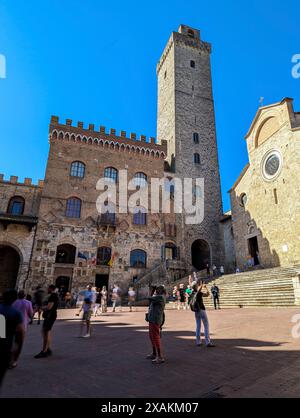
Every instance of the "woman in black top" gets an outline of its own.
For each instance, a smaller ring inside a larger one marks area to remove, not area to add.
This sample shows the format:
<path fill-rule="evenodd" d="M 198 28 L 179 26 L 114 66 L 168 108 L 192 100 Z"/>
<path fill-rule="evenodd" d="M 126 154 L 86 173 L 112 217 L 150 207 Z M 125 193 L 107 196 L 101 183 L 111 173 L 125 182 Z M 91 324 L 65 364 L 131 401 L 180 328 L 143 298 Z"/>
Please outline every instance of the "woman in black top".
<path fill-rule="evenodd" d="M 206 347 L 210 348 L 215 346 L 211 342 L 210 338 L 209 327 L 209 323 L 207 315 L 205 306 L 202 298 L 209 296 L 209 292 L 205 284 L 201 281 L 200 283 L 193 286 L 193 294 L 196 295 L 196 303 L 194 307 L 195 316 L 196 324 L 196 346 L 202 346 L 201 337 L 201 329 L 202 321 L 204 326 L 205 340 Z"/>

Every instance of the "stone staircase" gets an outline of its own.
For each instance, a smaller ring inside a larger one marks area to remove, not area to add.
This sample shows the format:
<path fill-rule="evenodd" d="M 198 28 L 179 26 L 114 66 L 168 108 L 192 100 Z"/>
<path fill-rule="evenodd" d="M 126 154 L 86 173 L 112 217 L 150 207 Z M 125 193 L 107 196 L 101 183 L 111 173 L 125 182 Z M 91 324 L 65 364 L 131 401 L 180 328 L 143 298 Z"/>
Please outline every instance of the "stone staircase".
<path fill-rule="evenodd" d="M 296 265 L 289 267 L 282 267 L 250 271 L 243 273 L 228 275 L 218 278 L 210 280 L 208 286 L 210 288 L 212 284 L 211 282 L 215 282 L 220 290 L 220 298 L 221 308 L 226 308 L 269 307 L 291 307 L 300 304 L 300 301 L 296 294 L 296 288 L 299 281 L 296 276 L 300 274 L 300 265 Z M 207 298 L 204 302 L 208 308 L 213 308 L 213 302 L 211 298 Z M 182 283 L 188 283 L 185 279 Z"/>

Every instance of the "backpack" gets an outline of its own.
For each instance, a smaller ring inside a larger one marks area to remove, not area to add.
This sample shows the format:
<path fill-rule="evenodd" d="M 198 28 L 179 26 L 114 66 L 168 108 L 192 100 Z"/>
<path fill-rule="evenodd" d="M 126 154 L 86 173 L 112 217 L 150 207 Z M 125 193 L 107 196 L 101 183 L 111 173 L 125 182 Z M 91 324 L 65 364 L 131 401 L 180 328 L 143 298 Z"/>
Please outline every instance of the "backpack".
<path fill-rule="evenodd" d="M 195 292 L 193 293 L 192 293 L 189 299 L 189 304 L 191 311 L 195 312 L 199 312 L 200 308 L 199 309 L 199 305 L 197 301 L 197 295 L 199 295 Z"/>

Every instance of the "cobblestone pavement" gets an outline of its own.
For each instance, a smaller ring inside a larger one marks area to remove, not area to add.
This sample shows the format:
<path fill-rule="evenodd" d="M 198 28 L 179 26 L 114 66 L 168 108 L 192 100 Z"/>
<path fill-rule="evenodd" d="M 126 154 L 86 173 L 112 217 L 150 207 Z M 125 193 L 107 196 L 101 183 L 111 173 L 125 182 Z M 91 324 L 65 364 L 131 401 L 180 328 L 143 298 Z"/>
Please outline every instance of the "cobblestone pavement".
<path fill-rule="evenodd" d="M 145 320 L 145 309 L 139 308 L 138 312 L 130 313 L 126 310 L 114 314 L 109 313 L 94 321 L 92 339 L 79 339 L 79 320 L 75 315 L 75 311 L 60 311 L 58 320 L 54 328 L 53 348 L 54 356 L 36 361 L 33 357 L 41 348 L 40 327 L 36 323 L 30 327 L 18 368 L 9 372 L 4 383 L 2 397 L 128 397 L 132 398 L 139 397 L 161 398 L 170 397 L 285 397 L 300 396 L 300 339 L 292 339 L 292 316 L 300 313 L 300 309 L 258 309 L 209 311 L 212 338 L 217 347 L 213 349 L 195 347 L 194 336 L 194 321 L 192 312 L 168 310 L 166 314 L 167 319 L 163 335 L 166 363 L 162 365 L 153 365 L 144 357 L 151 352 Z"/>

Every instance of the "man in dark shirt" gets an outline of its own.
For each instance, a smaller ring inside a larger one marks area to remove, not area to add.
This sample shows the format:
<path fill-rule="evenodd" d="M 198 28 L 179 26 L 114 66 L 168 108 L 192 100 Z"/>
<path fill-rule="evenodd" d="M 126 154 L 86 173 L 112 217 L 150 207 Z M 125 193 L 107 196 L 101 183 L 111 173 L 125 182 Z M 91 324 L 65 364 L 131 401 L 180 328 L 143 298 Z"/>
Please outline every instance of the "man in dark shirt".
<path fill-rule="evenodd" d="M 10 364 L 12 353 L 13 344 L 15 343 L 15 355 L 18 357 L 21 351 L 24 339 L 25 332 L 24 330 L 22 314 L 11 306 L 17 298 L 17 292 L 14 290 L 7 290 L 3 296 L 3 302 L 0 306 L 0 314 L 1 334 L 4 329 L 4 334 L 5 335 L 0 335 L 0 388 L 2 384 L 3 379 Z"/>
<path fill-rule="evenodd" d="M 220 309 L 220 303 L 219 299 L 220 291 L 218 287 L 215 283 L 214 283 L 211 289 L 211 291 L 213 298 L 215 310 Z"/>
<path fill-rule="evenodd" d="M 40 353 L 35 356 L 36 359 L 45 358 L 53 354 L 50 348 L 51 340 L 51 334 L 52 328 L 56 320 L 57 316 L 57 310 L 59 302 L 59 298 L 55 291 L 56 287 L 54 285 L 50 285 L 48 289 L 48 293 L 49 295 L 48 299 L 48 303 L 46 307 L 43 311 L 43 317 L 44 319 L 42 332 L 43 338 L 43 349 Z"/>

